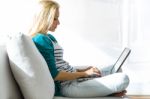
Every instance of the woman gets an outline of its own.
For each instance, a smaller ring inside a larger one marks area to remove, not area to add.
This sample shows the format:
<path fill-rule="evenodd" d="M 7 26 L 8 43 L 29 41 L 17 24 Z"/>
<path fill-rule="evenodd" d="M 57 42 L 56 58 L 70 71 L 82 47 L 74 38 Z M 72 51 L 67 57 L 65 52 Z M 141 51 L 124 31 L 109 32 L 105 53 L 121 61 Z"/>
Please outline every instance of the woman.
<path fill-rule="evenodd" d="M 59 19 L 59 7 L 58 3 L 55 2 L 50 0 L 42 0 L 44 1 L 40 1 L 40 6 L 41 8 L 37 14 L 33 25 L 30 31 L 30 33 L 35 44 L 38 49 L 46 61 L 48 65 L 51 74 L 55 82 L 55 95 L 58 96 L 77 97 L 91 97 L 106 96 L 111 95 L 118 96 L 122 96 L 124 95 L 126 91 L 125 90 L 129 84 L 129 80 L 128 76 L 122 73 L 116 73 L 106 76 L 104 76 L 103 72 L 105 72 L 106 68 L 105 69 L 103 68 L 99 69 L 95 67 L 91 66 L 85 69 L 76 69 L 73 67 L 69 65 L 69 63 L 63 60 L 63 50 L 61 46 L 60 47 L 55 37 L 48 33 L 48 31 L 54 32 L 58 25 L 60 24 Z M 94 76 L 99 76 L 96 78 L 88 78 L 88 79 L 85 77 Z M 109 66 L 108 68 L 107 66 L 107 71 L 110 71 L 111 66 Z M 81 79 L 78 78 L 82 78 L 82 82 Z"/>

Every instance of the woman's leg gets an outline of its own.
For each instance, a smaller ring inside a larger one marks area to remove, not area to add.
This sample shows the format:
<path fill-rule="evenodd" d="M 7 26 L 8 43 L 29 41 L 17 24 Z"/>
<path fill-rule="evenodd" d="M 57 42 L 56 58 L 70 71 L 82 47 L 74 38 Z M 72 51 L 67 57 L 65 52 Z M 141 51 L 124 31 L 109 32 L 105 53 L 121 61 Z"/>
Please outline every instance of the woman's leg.
<path fill-rule="evenodd" d="M 129 79 L 127 75 L 123 73 L 115 73 L 113 74 L 99 78 L 94 78 L 94 79 L 81 82 L 74 81 L 74 82 L 69 85 L 67 85 L 63 86 L 61 91 L 64 96 L 71 97 L 91 97 L 106 96 L 111 94 L 114 93 L 120 92 L 126 89 L 129 83 Z"/>
<path fill-rule="evenodd" d="M 97 67 L 100 71 L 102 76 L 105 76 L 111 74 L 111 71 L 114 65 L 109 65 L 107 66 L 101 66 Z"/>

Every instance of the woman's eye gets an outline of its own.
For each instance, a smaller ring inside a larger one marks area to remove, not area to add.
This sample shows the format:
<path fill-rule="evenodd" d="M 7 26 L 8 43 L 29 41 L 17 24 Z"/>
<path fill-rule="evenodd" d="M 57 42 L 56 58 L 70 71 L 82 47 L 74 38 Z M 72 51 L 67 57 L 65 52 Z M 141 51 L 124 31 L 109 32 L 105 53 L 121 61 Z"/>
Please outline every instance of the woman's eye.
<path fill-rule="evenodd" d="M 54 18 L 54 20 L 58 20 L 58 18 Z"/>

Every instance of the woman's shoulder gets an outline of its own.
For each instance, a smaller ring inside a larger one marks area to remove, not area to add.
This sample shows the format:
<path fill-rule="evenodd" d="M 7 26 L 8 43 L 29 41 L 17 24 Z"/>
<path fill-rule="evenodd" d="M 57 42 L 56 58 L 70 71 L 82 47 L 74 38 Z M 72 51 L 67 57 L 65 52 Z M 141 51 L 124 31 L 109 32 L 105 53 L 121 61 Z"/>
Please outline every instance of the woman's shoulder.
<path fill-rule="evenodd" d="M 47 37 L 47 35 L 39 33 L 37 33 L 33 38 L 32 36 L 32 41 L 33 39 L 34 43 L 41 45 L 47 45 L 45 46 L 49 45 L 53 45 L 52 44 L 51 40 Z"/>
<path fill-rule="evenodd" d="M 47 35 L 46 34 L 38 33 L 33 37 L 32 36 L 32 40 L 35 42 L 46 42 L 44 41 L 50 42 L 50 41 Z"/>
<path fill-rule="evenodd" d="M 36 41 L 40 41 L 39 40 L 41 41 L 42 40 L 46 41 L 44 40 L 48 41 L 52 41 L 51 40 L 55 42 L 57 42 L 57 41 L 53 35 L 49 34 L 47 34 L 37 33 L 32 39 Z"/>

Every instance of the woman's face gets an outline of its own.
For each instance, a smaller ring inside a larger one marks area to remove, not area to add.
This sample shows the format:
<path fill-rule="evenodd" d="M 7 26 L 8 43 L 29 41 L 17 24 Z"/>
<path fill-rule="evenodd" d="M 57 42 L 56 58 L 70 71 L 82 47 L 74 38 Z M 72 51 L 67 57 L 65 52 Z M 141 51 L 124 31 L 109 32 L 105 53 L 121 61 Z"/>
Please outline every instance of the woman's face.
<path fill-rule="evenodd" d="M 56 31 L 54 30 L 58 27 L 56 26 L 60 24 L 59 19 L 59 9 L 57 9 L 55 14 L 53 22 L 50 28 L 49 27 L 49 31 L 53 31 L 51 32 Z"/>

